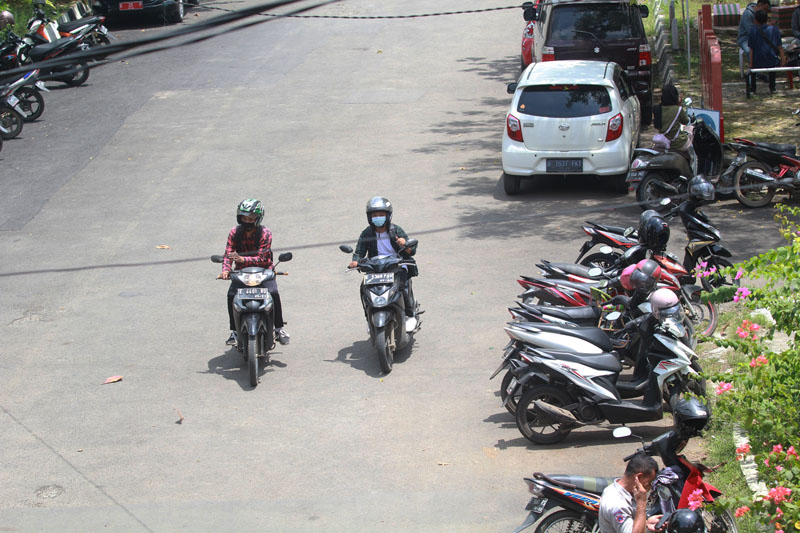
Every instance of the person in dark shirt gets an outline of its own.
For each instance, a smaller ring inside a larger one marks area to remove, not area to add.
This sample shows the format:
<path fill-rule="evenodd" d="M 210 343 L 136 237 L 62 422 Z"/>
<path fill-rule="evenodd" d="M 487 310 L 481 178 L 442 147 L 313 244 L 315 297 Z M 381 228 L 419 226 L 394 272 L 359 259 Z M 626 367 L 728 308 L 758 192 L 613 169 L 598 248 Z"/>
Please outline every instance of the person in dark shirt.
<path fill-rule="evenodd" d="M 750 68 L 769 68 L 776 67 L 785 62 L 784 52 L 781 45 L 781 35 L 779 29 L 771 25 L 767 25 L 767 14 L 764 10 L 755 12 L 755 22 L 749 31 L 748 42 L 750 50 Z M 776 76 L 774 72 L 769 72 L 768 77 L 769 89 L 772 94 L 776 91 L 775 82 Z M 751 93 L 756 94 L 756 74 L 751 72 L 748 78 Z"/>
<path fill-rule="evenodd" d="M 232 269 L 238 270 L 247 267 L 272 268 L 273 264 L 271 247 L 272 241 L 272 234 L 269 229 L 261 225 L 264 213 L 263 203 L 256 199 L 248 199 L 241 202 L 237 208 L 237 219 L 238 225 L 231 229 L 228 236 L 221 273 L 217 278 L 228 280 Z M 276 281 L 274 279 L 263 282 L 260 286 L 268 289 L 273 299 L 275 338 L 282 344 L 289 344 L 290 337 L 283 327 L 284 325 L 281 302 Z M 237 345 L 237 335 L 233 312 L 233 301 L 238 289 L 246 286 L 237 280 L 232 280 L 227 294 L 229 319 L 231 334 L 225 344 L 232 345 Z M 249 253 L 244 257 L 240 253 Z"/>
<path fill-rule="evenodd" d="M 749 51 L 748 38 L 750 30 L 754 23 L 755 13 L 758 11 L 763 11 L 770 12 L 771 8 L 770 0 L 758 0 L 747 5 L 740 18 L 737 40 L 737 44 L 749 57 Z"/>

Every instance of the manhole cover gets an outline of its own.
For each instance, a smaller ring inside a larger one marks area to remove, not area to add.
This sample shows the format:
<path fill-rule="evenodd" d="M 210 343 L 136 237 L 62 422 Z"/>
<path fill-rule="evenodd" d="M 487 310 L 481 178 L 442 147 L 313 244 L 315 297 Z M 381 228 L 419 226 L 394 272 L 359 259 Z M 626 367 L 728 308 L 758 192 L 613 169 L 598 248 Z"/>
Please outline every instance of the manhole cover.
<path fill-rule="evenodd" d="M 41 487 L 34 492 L 39 498 L 48 499 L 53 499 L 58 497 L 65 492 L 62 486 L 55 485 L 50 485 Z"/>

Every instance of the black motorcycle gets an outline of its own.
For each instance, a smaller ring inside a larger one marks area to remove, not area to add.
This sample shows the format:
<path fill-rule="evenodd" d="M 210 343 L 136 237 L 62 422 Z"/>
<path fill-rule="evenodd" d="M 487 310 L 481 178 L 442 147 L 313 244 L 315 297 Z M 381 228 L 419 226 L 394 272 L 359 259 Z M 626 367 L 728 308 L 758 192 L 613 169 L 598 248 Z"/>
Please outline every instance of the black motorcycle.
<path fill-rule="evenodd" d="M 377 349 L 381 368 L 384 373 L 391 373 L 395 352 L 406 347 L 421 324 L 419 306 L 413 297 L 411 279 L 407 278 L 406 289 L 414 306 L 412 328 L 407 328 L 407 317 L 403 292 L 401 272 L 404 265 L 416 265 L 413 260 L 403 258 L 397 255 L 360 258 L 356 269 L 364 274 L 361 286 L 361 299 L 372 343 Z M 351 246 L 341 245 L 340 251 L 350 254 L 354 253 Z M 418 241 L 410 238 L 406 243 L 407 248 L 415 246 Z"/>
<path fill-rule="evenodd" d="M 270 269 L 259 267 L 248 267 L 231 272 L 231 278 L 241 283 L 246 287 L 238 289 L 233 301 L 233 313 L 237 336 L 237 348 L 243 355 L 248 364 L 250 383 L 255 388 L 258 383 L 258 358 L 263 357 L 266 363 L 269 359 L 268 352 L 275 347 L 274 326 L 274 314 L 273 299 L 268 289 L 260 286 L 263 282 L 272 280 L 277 275 L 285 275 L 285 273 L 274 271 L 276 264 L 292 260 L 292 252 L 287 252 L 279 255 L 277 263 Z M 222 264 L 225 256 L 213 255 L 210 261 Z M 249 252 L 240 255 L 255 255 Z"/>

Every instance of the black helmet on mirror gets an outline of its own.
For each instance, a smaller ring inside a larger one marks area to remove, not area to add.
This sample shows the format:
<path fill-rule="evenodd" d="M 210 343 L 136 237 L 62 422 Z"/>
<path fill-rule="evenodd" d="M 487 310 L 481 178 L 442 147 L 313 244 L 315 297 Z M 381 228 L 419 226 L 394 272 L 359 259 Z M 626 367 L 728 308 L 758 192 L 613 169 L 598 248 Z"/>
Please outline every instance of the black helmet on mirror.
<path fill-rule="evenodd" d="M 682 437 L 691 437 L 699 435 L 708 423 L 710 416 L 710 408 L 698 398 L 694 396 L 675 395 L 672 400 L 673 420 L 674 427 Z"/>
<path fill-rule="evenodd" d="M 664 219 L 659 216 L 652 216 L 641 227 L 638 235 L 640 244 L 645 246 L 652 251 L 659 252 L 665 251 L 669 240 L 670 232 L 669 225 Z"/>
<path fill-rule="evenodd" d="M 366 214 L 369 225 L 373 225 L 372 218 L 372 213 L 379 212 L 386 212 L 386 219 L 385 224 L 390 224 L 393 210 L 391 202 L 386 197 L 375 196 L 368 201 L 366 207 Z"/>
<path fill-rule="evenodd" d="M 13 26 L 15 23 L 15 19 L 12 13 L 4 10 L 4 11 L 0 12 L 0 30 L 4 29 L 7 26 Z"/>
<path fill-rule="evenodd" d="M 690 180 L 688 190 L 690 196 L 694 199 L 704 202 L 712 202 L 715 197 L 715 191 L 714 186 L 703 177 L 703 175 L 699 175 Z"/>
<path fill-rule="evenodd" d="M 667 533 L 704 533 L 706 529 L 704 521 L 699 513 L 690 509 L 683 508 L 674 511 L 668 519 Z"/>

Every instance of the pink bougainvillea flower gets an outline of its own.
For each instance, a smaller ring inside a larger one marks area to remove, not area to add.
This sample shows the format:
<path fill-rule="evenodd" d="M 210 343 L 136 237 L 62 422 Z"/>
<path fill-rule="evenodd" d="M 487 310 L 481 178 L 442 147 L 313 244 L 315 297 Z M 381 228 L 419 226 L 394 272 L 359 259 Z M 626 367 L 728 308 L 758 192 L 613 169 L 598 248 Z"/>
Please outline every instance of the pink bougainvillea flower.
<path fill-rule="evenodd" d="M 750 335 L 749 332 L 741 327 L 737 327 L 737 331 L 736 332 L 739 337 L 743 339 L 747 339 Z"/>
<path fill-rule="evenodd" d="M 746 514 L 746 513 L 750 511 L 750 508 L 747 506 L 744 506 L 737 508 L 734 513 L 735 517 L 739 518 Z"/>
<path fill-rule="evenodd" d="M 798 458 L 798 455 L 793 445 L 792 445 L 786 450 L 787 458 L 792 455 L 794 458 Z"/>
<path fill-rule="evenodd" d="M 739 269 L 734 277 L 734 280 L 740 280 L 743 275 L 743 270 L 741 269 Z"/>
<path fill-rule="evenodd" d="M 783 516 L 783 512 L 781 508 L 777 506 L 775 514 L 776 518 L 780 518 Z"/>
<path fill-rule="evenodd" d="M 755 331 L 759 331 L 761 326 L 759 324 L 755 323 L 750 323 L 748 327 L 749 330 L 755 332 Z"/>
<path fill-rule="evenodd" d="M 689 495 L 688 500 L 688 506 L 693 512 L 699 508 L 703 505 L 703 493 L 702 489 L 696 489 Z"/>
<path fill-rule="evenodd" d="M 773 501 L 776 505 L 788 500 L 788 498 L 791 494 L 791 489 L 782 486 L 778 486 L 769 490 L 769 494 L 764 499 Z"/>
<path fill-rule="evenodd" d="M 717 395 L 720 395 L 732 389 L 732 383 L 728 382 L 720 382 L 717 386 L 715 391 Z"/>
<path fill-rule="evenodd" d="M 784 468 L 780 465 L 776 465 L 775 467 L 776 471 L 781 472 L 783 469 Z"/>
<path fill-rule="evenodd" d="M 699 263 L 699 266 L 701 269 L 705 269 L 707 266 L 707 262 L 704 261 Z M 800 232 L 797 233 L 800 234 Z"/>
<path fill-rule="evenodd" d="M 764 464 L 765 466 L 769 466 L 769 458 L 768 458 L 764 460 Z"/>
<path fill-rule="evenodd" d="M 736 448 L 736 453 L 745 454 L 750 452 L 751 450 L 749 443 L 748 443 Z"/>
<path fill-rule="evenodd" d="M 768 364 L 768 359 L 763 355 L 761 355 L 756 358 L 751 359 L 750 363 L 749 364 L 751 368 L 754 368 L 766 365 Z"/>
<path fill-rule="evenodd" d="M 736 292 L 733 298 L 735 302 L 741 301 L 747 298 L 751 293 L 751 292 L 748 288 L 744 287 L 740 287 Z"/>
<path fill-rule="evenodd" d="M 781 444 L 777 444 L 773 446 L 772 453 L 779 453 L 783 451 L 783 448 Z"/>

